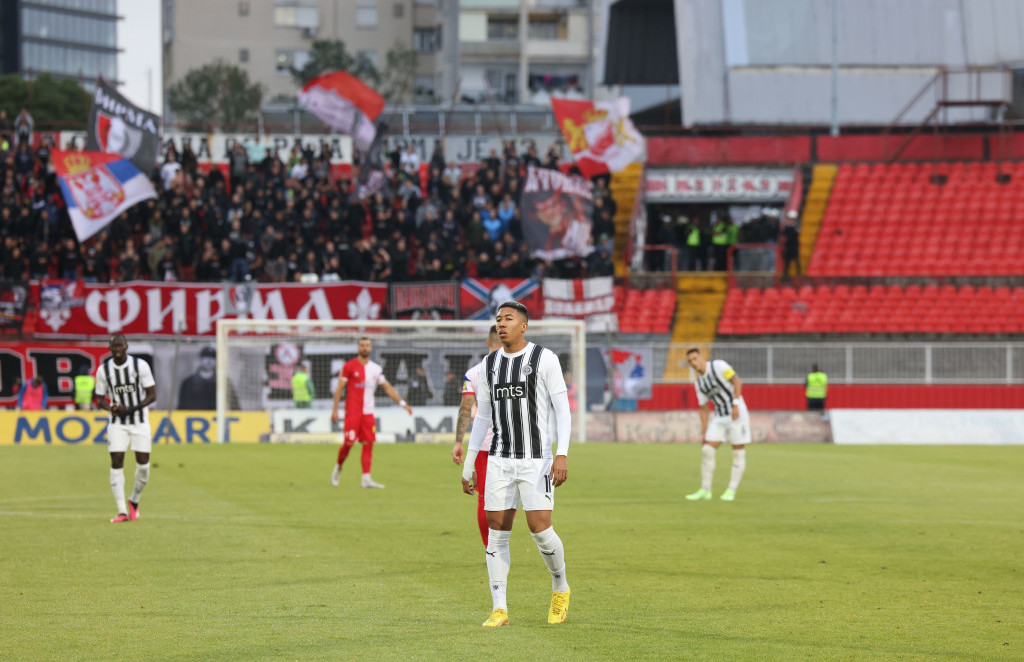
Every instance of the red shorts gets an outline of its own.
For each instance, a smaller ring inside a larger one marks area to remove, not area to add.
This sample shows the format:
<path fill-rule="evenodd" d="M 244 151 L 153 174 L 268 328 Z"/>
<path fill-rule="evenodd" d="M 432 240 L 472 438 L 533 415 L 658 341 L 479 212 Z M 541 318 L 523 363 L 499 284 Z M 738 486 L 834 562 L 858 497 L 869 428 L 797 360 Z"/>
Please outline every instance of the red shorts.
<path fill-rule="evenodd" d="M 475 461 L 476 479 L 475 490 L 482 501 L 484 492 L 489 453 L 484 451 L 478 453 Z"/>
<path fill-rule="evenodd" d="M 375 419 L 374 415 L 352 415 L 346 414 L 344 421 L 344 438 L 346 443 L 361 442 L 375 442 Z"/>

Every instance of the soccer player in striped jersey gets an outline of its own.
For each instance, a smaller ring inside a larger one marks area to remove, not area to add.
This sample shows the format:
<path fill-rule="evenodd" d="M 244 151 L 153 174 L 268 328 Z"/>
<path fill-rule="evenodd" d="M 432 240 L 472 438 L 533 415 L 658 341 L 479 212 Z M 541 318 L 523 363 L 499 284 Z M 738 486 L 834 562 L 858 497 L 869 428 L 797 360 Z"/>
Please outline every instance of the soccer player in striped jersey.
<path fill-rule="evenodd" d="M 97 372 L 95 391 L 99 408 L 109 411 L 107 431 L 108 446 L 111 459 L 110 482 L 119 514 L 112 519 L 112 524 L 139 519 L 139 502 L 141 494 L 149 479 L 152 436 L 147 408 L 156 401 L 156 386 L 151 368 L 145 360 L 127 353 L 128 344 L 125 337 L 119 333 L 111 336 L 108 346 L 111 356 L 102 362 Z M 125 498 L 124 459 L 129 447 L 134 451 L 136 460 L 134 489 L 127 503 Z"/>
<path fill-rule="evenodd" d="M 476 404 L 476 394 L 479 388 L 480 372 L 485 369 L 483 360 L 469 369 L 463 379 L 462 398 L 456 421 L 456 438 L 452 452 L 452 459 L 456 465 L 461 465 L 463 460 L 463 439 L 473 417 Z M 477 519 L 484 547 L 488 546 L 488 528 L 484 498 L 484 489 L 488 456 L 492 434 L 489 428 L 475 462 L 476 479 L 475 488 L 478 495 Z M 486 341 L 489 354 L 502 347 L 496 326 L 491 325 Z"/>
<path fill-rule="evenodd" d="M 528 310 L 521 302 L 509 301 L 498 306 L 496 327 L 502 348 L 487 355 L 476 395 L 478 410 L 474 423 L 462 475 L 463 492 L 471 495 L 478 479 L 473 469 L 489 427 L 492 432 L 484 490 L 485 507 L 489 530 L 485 553 L 494 610 L 483 627 L 503 626 L 509 623 L 506 598 L 506 584 L 510 565 L 509 538 L 516 509 L 522 503 L 530 530 L 552 578 L 552 596 L 548 616 L 548 623 L 561 623 L 567 618 L 570 590 L 566 580 L 563 544 L 552 528 L 553 490 L 567 480 L 567 457 L 571 428 L 571 417 L 566 387 L 558 358 L 554 353 L 525 339 L 528 322 Z M 552 441 L 548 435 L 549 419 L 554 415 L 559 447 L 552 457 Z"/>
<path fill-rule="evenodd" d="M 695 385 L 702 429 L 701 488 L 685 497 L 689 500 L 704 500 L 712 498 L 711 490 L 717 450 L 724 441 L 728 440 L 732 446 L 732 470 L 728 488 L 720 495 L 722 500 L 733 501 L 745 469 L 745 446 L 751 443 L 751 435 L 748 409 L 742 395 L 743 384 L 732 367 L 726 361 L 718 359 L 707 362 L 696 347 L 687 351 L 687 361 L 698 375 Z M 709 421 L 708 405 L 713 407 L 715 414 Z"/>

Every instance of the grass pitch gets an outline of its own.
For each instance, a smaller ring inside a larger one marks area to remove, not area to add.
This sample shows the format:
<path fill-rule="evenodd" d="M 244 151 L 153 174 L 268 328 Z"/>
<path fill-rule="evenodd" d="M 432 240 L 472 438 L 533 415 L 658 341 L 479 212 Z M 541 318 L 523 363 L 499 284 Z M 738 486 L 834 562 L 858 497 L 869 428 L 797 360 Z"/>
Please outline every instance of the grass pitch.
<path fill-rule="evenodd" d="M 820 445 L 757 445 L 748 450 L 748 470 L 736 502 L 685 502 L 682 496 L 697 487 L 700 455 L 697 446 L 591 444 L 572 447 L 569 482 L 556 493 L 555 527 L 566 545 L 567 573 L 573 592 L 569 621 L 556 627 L 545 623 L 551 581 L 521 515 L 514 526 L 509 594 L 511 626 L 494 631 L 479 628 L 491 606 L 472 498 L 461 494 L 448 446 L 379 445 L 373 474 L 387 490 L 359 489 L 359 451 L 353 451 L 338 489 L 328 483 L 335 448 L 323 446 L 157 446 L 139 522 L 113 525 L 106 447 L 0 447 L 0 660 L 170 659 L 175 660 L 460 659 L 641 660 L 1024 660 L 1024 447 L 840 447 Z M 729 479 L 729 449 L 719 450 L 715 497 Z M 127 461 L 126 480 L 130 492 L 135 462 Z"/>

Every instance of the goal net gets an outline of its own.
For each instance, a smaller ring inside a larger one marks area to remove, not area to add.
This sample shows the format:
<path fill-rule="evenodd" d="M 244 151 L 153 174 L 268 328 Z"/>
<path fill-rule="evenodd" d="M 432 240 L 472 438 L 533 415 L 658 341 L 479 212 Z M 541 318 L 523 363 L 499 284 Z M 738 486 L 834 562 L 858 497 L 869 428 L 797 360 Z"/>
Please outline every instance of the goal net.
<path fill-rule="evenodd" d="M 267 412 L 267 439 L 276 442 L 339 442 L 344 421 L 333 424 L 330 420 L 333 398 L 343 364 L 356 356 L 358 340 L 365 336 L 374 343 L 370 359 L 381 365 L 386 379 L 414 410 L 411 417 L 378 387 L 374 396 L 378 441 L 453 442 L 464 373 L 487 355 L 485 341 L 491 324 L 479 321 L 410 320 L 385 321 L 263 320 L 222 319 L 217 322 L 217 440 L 223 443 L 230 411 Z M 530 322 L 526 339 L 556 352 L 575 403 L 573 414 L 573 440 L 585 440 L 585 327 L 583 322 L 535 320 Z M 293 402 L 292 378 L 301 363 L 306 369 L 314 396 L 308 409 Z M 342 404 L 338 416 L 345 416 Z"/>

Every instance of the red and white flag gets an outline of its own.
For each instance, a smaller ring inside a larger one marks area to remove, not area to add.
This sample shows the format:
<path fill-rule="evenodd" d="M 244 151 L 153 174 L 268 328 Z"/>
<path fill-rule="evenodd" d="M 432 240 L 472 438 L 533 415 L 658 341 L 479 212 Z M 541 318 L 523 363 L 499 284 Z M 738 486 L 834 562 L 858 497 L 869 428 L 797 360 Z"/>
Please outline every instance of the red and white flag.
<path fill-rule="evenodd" d="M 116 153 L 90 152 L 66 152 L 53 150 L 51 157 L 71 222 L 79 241 L 84 241 L 101 230 L 120 214 L 139 202 L 157 197 L 156 191 L 147 177 L 128 158 Z"/>
<path fill-rule="evenodd" d="M 614 308 L 613 278 L 609 276 L 584 279 L 563 279 L 545 278 L 542 285 L 544 301 L 544 319 L 574 319 L 585 320 L 589 331 L 618 331 L 617 319 Z"/>
<path fill-rule="evenodd" d="M 357 148 L 364 153 L 368 151 L 373 141 L 375 134 L 374 122 L 384 109 L 385 101 L 378 93 L 350 74 L 340 71 L 335 71 L 322 74 L 308 82 L 298 94 L 300 102 L 329 126 L 338 131 L 351 135 Z"/>
<path fill-rule="evenodd" d="M 644 151 L 644 138 L 629 119 L 630 111 L 630 101 L 628 97 L 621 97 L 612 101 L 573 100 L 552 98 L 552 107 L 556 120 L 581 172 L 587 178 L 610 172 L 619 172 L 638 159 Z"/>

